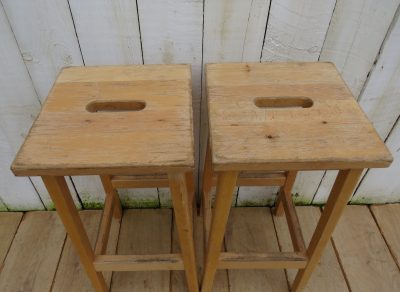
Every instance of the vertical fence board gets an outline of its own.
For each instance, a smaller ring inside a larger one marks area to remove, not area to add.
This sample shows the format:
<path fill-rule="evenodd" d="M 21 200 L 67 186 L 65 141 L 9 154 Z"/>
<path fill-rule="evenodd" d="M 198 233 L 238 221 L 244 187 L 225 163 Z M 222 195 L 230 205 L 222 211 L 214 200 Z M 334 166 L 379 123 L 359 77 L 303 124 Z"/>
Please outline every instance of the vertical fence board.
<path fill-rule="evenodd" d="M 0 200 L 0 210 L 7 210 L 4 201 L 11 210 L 36 209 L 43 209 L 43 205 L 40 200 L 34 188 L 28 178 L 15 178 L 10 169 L 11 163 L 30 126 L 40 109 L 40 104 L 32 85 L 29 75 L 23 62 L 6 16 L 2 6 L 0 6 L 0 33 L 1 37 L 0 48 L 0 88 L 1 96 L 0 119 Z"/>
<path fill-rule="evenodd" d="M 40 103 L 37 95 L 38 87 L 35 90 L 32 84 L 31 77 L 33 73 L 42 70 L 39 65 L 34 65 L 35 69 L 30 72 L 31 76 L 29 75 L 25 65 L 31 62 L 44 63 L 55 62 L 48 57 L 55 55 L 50 53 L 52 49 L 49 44 L 41 44 L 31 35 L 40 34 L 42 31 L 34 31 L 36 27 L 27 26 L 33 21 L 38 23 L 43 26 L 39 20 L 35 20 L 35 14 L 30 14 L 30 20 L 22 19 L 28 11 L 15 11 L 19 9 L 25 10 L 23 1 L 10 3 L 7 1 L 3 1 L 7 14 L 1 9 L 2 33 L 3 39 L 1 53 L 1 57 L 4 63 L 1 68 L 7 70 L 0 85 L 3 99 L 3 105 L 0 111 L 1 115 L 0 120 L 4 133 L 14 156 L 22 143 L 33 121 L 36 117 L 40 110 Z M 54 209 L 53 204 L 43 183 L 40 178 L 32 177 L 31 179 L 35 187 L 41 198 L 47 209 Z M 69 184 L 70 189 L 73 195 L 77 207 L 81 207 L 70 182 Z M 41 58 L 35 59 L 30 59 L 33 55 L 26 49 L 32 46 L 32 50 Z M 18 47 L 20 39 L 25 45 L 25 51 Z M 41 77 L 43 81 L 38 80 L 40 84 L 46 83 L 46 74 Z M 11 30 L 7 21 L 7 16 L 10 20 L 11 25 L 15 24 Z M 24 203 L 25 208 L 29 208 L 29 203 Z M 20 206 L 13 206 L 8 207 L 21 209 Z M 42 55 L 43 51 L 47 51 L 48 55 Z M 25 63 L 23 61 L 20 53 L 22 53 Z M 57 47 L 57 42 L 52 44 Z M 48 34 L 54 34 L 50 30 Z M 27 39 L 27 35 L 33 42 Z M 17 38 L 18 31 L 20 33 Z M 19 196 L 23 197 L 23 193 Z M 40 205 L 42 204 L 38 198 Z M 47 68 L 48 66 L 42 65 Z"/>
<path fill-rule="evenodd" d="M 36 1 L 24 0 L 17 1 L 9 0 L 2 0 L 2 2 L 21 52 L 39 98 L 44 101 L 59 72 L 62 67 L 72 65 L 82 65 L 82 60 L 67 0 L 40 0 Z"/>
<path fill-rule="evenodd" d="M 292 0 L 287 0 L 283 1 L 272 1 L 263 50 L 262 53 L 262 61 L 317 61 L 321 51 L 335 5 L 335 0 L 324 1 L 312 0 L 304 0 L 300 1 Z M 297 203 L 308 204 L 311 202 L 321 180 L 323 175 L 323 171 L 313 171 L 311 172 L 300 172 L 296 180 L 293 190 L 294 197 Z"/>
<path fill-rule="evenodd" d="M 135 0 L 125 0 L 109 1 L 105 0 L 97 1 L 86 1 L 70 0 L 69 2 L 84 62 L 86 66 L 99 65 L 118 65 L 139 64 L 143 64 L 140 39 L 140 35 L 136 2 Z M 73 178 L 77 191 L 80 195 L 85 208 L 99 208 L 103 205 L 104 199 L 104 191 L 99 178 L 92 176 L 76 176 Z M 152 203 L 159 205 L 158 196 L 153 197 L 157 189 L 149 189 L 148 193 L 141 191 L 123 190 L 119 190 L 122 202 L 125 206 L 134 205 L 134 202 L 143 204 L 143 200 L 152 200 L 157 199 Z"/>
<path fill-rule="evenodd" d="M 283 1 L 272 1 L 263 50 L 262 55 L 262 61 L 314 61 L 318 60 L 335 4 L 335 0 L 322 1 L 314 0 L 285 0 Z"/>
<path fill-rule="evenodd" d="M 115 1 L 101 0 L 92 0 L 88 1 L 70 0 L 70 6 L 85 65 L 93 65 L 142 64 L 142 56 L 136 2 L 135 0 L 119 0 Z"/>
<path fill-rule="evenodd" d="M 253 0 L 215 1 L 205 0 L 204 23 L 204 53 L 203 57 L 205 63 L 220 62 L 230 62 L 253 61 L 259 62 L 268 14 L 270 1 L 266 0 Z"/>
<path fill-rule="evenodd" d="M 400 182 L 399 178 L 400 170 L 400 123 L 397 122 L 386 143 L 394 158 L 392 165 L 388 168 L 382 169 L 370 169 L 367 173 L 352 199 L 352 203 L 358 203 L 362 204 L 369 203 L 391 203 L 400 201 Z"/>
<path fill-rule="evenodd" d="M 396 121 L 400 115 L 400 28 L 399 12 L 384 46 L 379 59 L 363 92 L 360 99 L 360 103 L 377 130 L 382 139 L 386 139 L 387 135 L 390 133 L 386 143 L 394 157 L 393 165 L 387 169 L 375 169 L 369 170 L 353 197 L 351 202 L 358 203 L 367 203 L 371 202 L 378 203 L 396 202 L 400 201 L 400 184 L 398 178 L 400 171 L 399 155 L 400 151 L 400 127 L 398 121 L 391 133 L 392 126 Z"/>
<path fill-rule="evenodd" d="M 199 139 L 201 80 L 203 11 L 203 0 L 167 0 L 169 1 L 157 0 L 150 1 L 142 0 L 138 0 L 138 7 L 144 64 L 159 64 L 186 63 L 192 65 L 192 84 L 194 134 L 195 140 L 196 166 L 197 160 Z M 170 194 L 168 188 L 162 188 L 160 197 L 162 206 L 168 206 L 170 202 Z"/>
<path fill-rule="evenodd" d="M 330 32 L 333 36 L 328 36 L 321 58 L 335 62 L 345 81 L 358 99 L 361 106 L 377 130 L 381 138 L 385 140 L 400 113 L 400 101 L 398 97 L 400 90 L 399 82 L 400 78 L 400 26 L 397 15 L 396 19 L 391 18 L 400 0 L 388 2 L 385 7 L 373 1 L 368 3 L 363 10 L 358 7 L 357 13 L 364 13 L 359 16 L 360 28 L 356 31 L 351 31 L 353 35 L 349 36 L 346 27 L 352 27 L 348 22 L 351 15 L 347 15 L 349 7 L 340 7 L 351 2 L 340 3 L 335 12 L 343 16 L 333 16 L 336 20 L 331 26 Z M 325 203 L 338 171 L 327 171 L 314 198 L 314 203 Z M 359 97 L 359 84 L 364 82 L 379 51 L 379 47 L 393 19 L 393 27 L 388 34 L 379 57 Z M 380 202 L 381 194 L 375 194 L 372 198 L 370 193 L 364 198 L 369 202 L 373 202 L 375 197 Z M 358 191 L 352 200 L 356 202 L 362 202 L 364 195 Z M 334 46 L 331 38 L 335 38 L 345 51 L 340 51 Z M 353 47 L 348 47 L 349 40 L 344 40 L 342 34 L 347 35 L 354 43 Z M 339 26 L 338 20 L 343 22 L 344 28 Z M 365 26 L 362 22 L 368 22 Z M 376 49 L 371 51 L 371 47 Z M 365 190 L 361 187 L 360 191 Z"/>
<path fill-rule="evenodd" d="M 321 61 L 329 61 L 334 62 L 336 66 L 341 73 L 343 78 L 356 98 L 358 97 L 369 72 L 374 62 L 400 0 L 386 0 L 382 1 L 366 0 L 338 0 L 335 9 L 320 58 Z"/>

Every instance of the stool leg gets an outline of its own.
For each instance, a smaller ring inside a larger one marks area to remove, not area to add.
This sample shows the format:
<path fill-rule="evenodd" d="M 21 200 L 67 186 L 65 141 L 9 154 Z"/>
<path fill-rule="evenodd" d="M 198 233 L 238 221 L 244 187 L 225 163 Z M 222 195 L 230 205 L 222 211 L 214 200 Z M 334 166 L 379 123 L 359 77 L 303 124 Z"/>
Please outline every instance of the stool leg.
<path fill-rule="evenodd" d="M 187 172 L 185 175 L 186 182 L 189 199 L 190 214 L 190 218 L 194 221 L 195 218 L 194 215 L 197 214 L 196 209 L 195 190 L 195 186 L 194 181 L 193 172 Z"/>
<path fill-rule="evenodd" d="M 190 214 L 189 198 L 185 175 L 184 173 L 169 173 L 168 176 L 170 188 L 172 196 L 173 206 L 175 217 L 175 221 L 178 231 L 179 240 L 185 271 L 189 291 L 194 292 L 199 290 L 198 284 L 197 270 L 195 256 L 195 251 L 193 235 L 193 223 Z"/>
<path fill-rule="evenodd" d="M 43 176 L 42 179 L 55 205 L 57 211 L 79 256 L 82 263 L 96 291 L 107 291 L 108 289 L 102 273 L 95 270 L 93 263 L 94 259 L 94 253 L 72 198 L 65 180 L 63 176 Z"/>
<path fill-rule="evenodd" d="M 289 200 L 291 200 L 291 192 L 297 175 L 297 171 L 288 171 L 286 179 L 284 186 L 281 187 L 279 191 L 278 196 L 274 210 L 274 215 L 277 216 L 282 216 L 284 212 L 282 200 L 283 200 L 282 196 L 284 196 Z"/>
<path fill-rule="evenodd" d="M 212 186 L 213 173 L 212 171 L 211 151 L 208 143 L 206 154 L 204 169 L 202 187 L 202 189 L 201 212 L 203 216 L 203 221 L 204 243 L 204 248 L 206 248 L 208 243 L 208 238 L 211 224 L 212 210 L 210 194 Z"/>
<path fill-rule="evenodd" d="M 358 180 L 362 172 L 362 169 L 357 169 L 353 170 L 341 170 L 338 174 L 323 212 L 310 242 L 307 252 L 309 258 L 307 265 L 304 269 L 299 270 L 292 286 L 292 291 L 300 291 L 304 289 L 315 267 L 319 261 L 326 244 L 328 243 L 336 225 L 352 193 L 358 182 Z"/>
<path fill-rule="evenodd" d="M 113 198 L 114 202 L 114 210 L 113 214 L 115 219 L 121 219 L 122 215 L 122 210 L 120 200 L 117 191 L 113 188 L 111 180 L 111 176 L 107 175 L 101 175 L 100 178 L 102 182 L 104 190 L 105 190 L 106 196 L 110 196 Z"/>
<path fill-rule="evenodd" d="M 207 292 L 212 290 L 213 283 L 221 250 L 225 231 L 231 206 L 231 202 L 234 188 L 237 180 L 238 172 L 234 171 L 228 171 L 219 173 L 217 188 L 217 193 L 215 201 L 214 212 L 212 217 L 211 228 L 209 236 L 209 240 L 207 248 L 204 273 L 201 292 Z"/>

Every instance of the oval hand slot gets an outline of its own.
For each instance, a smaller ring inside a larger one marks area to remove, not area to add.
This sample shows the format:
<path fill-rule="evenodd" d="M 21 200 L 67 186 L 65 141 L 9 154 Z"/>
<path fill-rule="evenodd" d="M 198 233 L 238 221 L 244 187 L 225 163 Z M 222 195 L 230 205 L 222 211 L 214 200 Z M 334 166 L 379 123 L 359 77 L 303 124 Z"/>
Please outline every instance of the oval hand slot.
<path fill-rule="evenodd" d="M 132 100 L 128 101 L 93 101 L 88 104 L 87 103 L 86 110 L 89 112 L 95 113 L 96 112 L 111 112 L 132 111 L 139 111 L 144 109 L 146 105 L 147 104 L 143 101 Z"/>
<path fill-rule="evenodd" d="M 310 98 L 306 97 L 295 97 L 279 96 L 277 97 L 258 97 L 254 99 L 254 103 L 257 107 L 262 108 L 289 108 L 296 107 L 307 108 L 312 107 L 313 103 L 313 102 Z"/>

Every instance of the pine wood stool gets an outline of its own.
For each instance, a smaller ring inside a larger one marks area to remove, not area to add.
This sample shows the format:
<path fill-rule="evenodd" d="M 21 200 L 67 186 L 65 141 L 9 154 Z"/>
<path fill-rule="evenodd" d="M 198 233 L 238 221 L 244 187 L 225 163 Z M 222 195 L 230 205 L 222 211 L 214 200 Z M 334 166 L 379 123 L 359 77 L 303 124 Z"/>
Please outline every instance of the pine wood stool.
<path fill-rule="evenodd" d="M 198 291 L 197 270 L 195 261 L 192 218 L 194 151 L 192 120 L 191 85 L 191 71 L 189 65 L 147 65 L 139 66 L 72 67 L 64 69 L 57 79 L 41 112 L 12 165 L 13 172 L 19 176 L 41 176 L 92 283 L 98 292 L 108 290 L 102 271 L 181 270 L 185 270 L 189 291 Z M 181 254 L 137 255 L 105 255 L 112 217 L 121 218 L 121 207 L 116 188 L 143 187 L 160 187 L 169 186 L 171 191 L 175 217 L 181 250 Z M 92 249 L 64 178 L 70 175 L 100 175 L 106 193 L 105 204 L 96 247 Z"/>
<path fill-rule="evenodd" d="M 206 66 L 209 124 L 209 148 L 207 152 L 203 185 L 203 209 L 207 243 L 204 274 L 201 288 L 203 292 L 211 291 L 216 269 L 271 269 L 291 268 L 299 270 L 292 286 L 292 291 L 298 291 L 304 288 L 322 253 L 348 200 L 352 193 L 364 168 L 389 166 L 392 160 L 391 155 L 349 91 L 332 63 L 260 63 L 252 64 L 238 63 L 236 64 L 211 64 Z M 240 186 L 242 173 L 251 171 L 272 172 L 283 171 L 284 178 L 280 178 L 281 189 L 276 206 L 276 214 L 280 215 L 284 209 L 293 245 L 294 252 L 254 254 L 221 252 L 221 247 L 230 210 L 233 190 L 236 184 Z M 325 170 L 338 168 L 339 172 L 309 246 L 306 248 L 292 201 L 291 188 L 298 170 Z M 209 193 L 213 172 L 218 173 L 217 192 L 213 212 L 211 218 Z"/>

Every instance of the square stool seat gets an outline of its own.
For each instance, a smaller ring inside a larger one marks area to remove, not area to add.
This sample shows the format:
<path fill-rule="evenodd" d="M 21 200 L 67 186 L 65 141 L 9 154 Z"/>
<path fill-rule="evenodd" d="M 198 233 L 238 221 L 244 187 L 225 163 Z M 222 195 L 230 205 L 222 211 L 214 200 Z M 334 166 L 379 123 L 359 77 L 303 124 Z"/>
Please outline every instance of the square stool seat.
<path fill-rule="evenodd" d="M 191 94 L 191 76 L 190 65 L 148 65 L 138 66 L 69 67 L 63 70 L 58 77 L 39 116 L 35 122 L 25 142 L 12 166 L 15 175 L 62 175 L 93 174 L 94 168 L 97 174 L 131 174 L 137 170 L 153 172 L 162 167 L 163 171 L 174 170 L 191 170 L 194 166 L 194 154 Z"/>
<path fill-rule="evenodd" d="M 333 63 L 254 63 L 208 64 L 206 69 L 210 132 L 213 165 L 215 170 L 246 170 L 337 169 L 375 167 L 384 167 L 389 165 L 392 159 L 391 155 L 343 81 Z"/>
<path fill-rule="evenodd" d="M 133 65 L 127 66 L 72 67 L 63 69 L 55 82 L 41 111 L 11 167 L 16 176 L 41 176 L 45 185 L 93 286 L 98 291 L 110 291 L 103 272 L 170 270 L 181 270 L 185 272 L 188 292 L 198 292 L 198 284 L 193 235 L 194 193 L 194 152 L 191 85 L 191 65 Z M 161 254 L 139 254 L 127 255 L 106 253 L 112 224 L 120 225 L 123 214 L 117 189 L 169 187 L 173 206 L 175 225 L 177 229 L 180 252 Z M 70 175 L 99 175 L 105 193 L 104 206 L 96 242 L 93 249 L 81 220 L 64 177 Z"/>
<path fill-rule="evenodd" d="M 209 64 L 206 68 L 206 75 L 209 128 L 209 134 L 204 166 L 202 201 L 202 207 L 206 252 L 201 292 L 211 292 L 217 269 L 298 269 L 297 274 L 291 286 L 291 291 L 302 291 L 318 261 L 343 211 L 365 168 L 388 167 L 392 160 L 392 156 L 338 73 L 333 64 L 320 62 L 308 63 L 289 62 L 285 63 L 241 63 Z M 285 215 L 294 252 L 241 253 L 229 251 L 220 252 L 228 220 L 234 186 L 249 185 L 242 177 L 244 172 L 262 173 L 267 176 L 261 180 L 254 177 L 251 181 L 253 185 L 280 186 L 274 209 L 274 216 Z M 308 246 L 304 241 L 292 197 L 292 190 L 298 170 L 339 170 L 323 212 Z M 213 208 L 210 191 L 215 183 L 217 187 Z M 214 184 L 214 173 L 219 174 Z"/>

